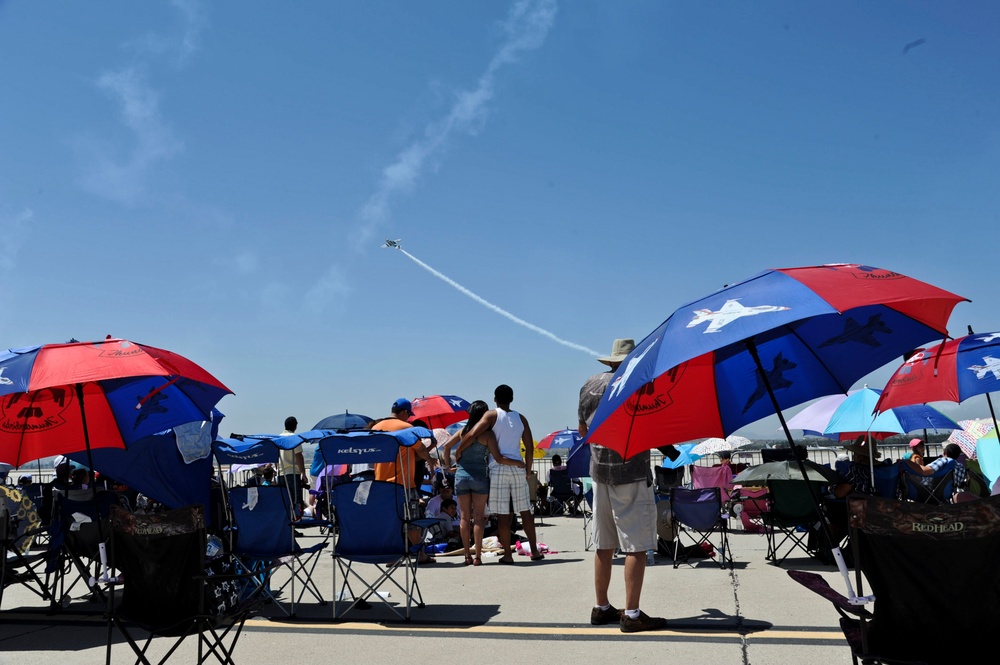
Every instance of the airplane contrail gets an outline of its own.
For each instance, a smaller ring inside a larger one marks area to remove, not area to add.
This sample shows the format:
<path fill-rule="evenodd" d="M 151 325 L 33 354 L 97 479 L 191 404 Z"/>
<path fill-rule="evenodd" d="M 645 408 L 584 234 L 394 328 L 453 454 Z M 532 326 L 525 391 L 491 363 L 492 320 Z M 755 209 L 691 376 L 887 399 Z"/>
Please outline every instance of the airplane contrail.
<path fill-rule="evenodd" d="M 417 258 L 397 245 L 393 246 L 418 265 L 436 277 L 440 279 L 472 299 L 513 322 L 569 348 L 587 353 L 594 357 L 600 357 L 600 353 L 581 345 L 560 338 L 552 333 L 526 321 L 489 302 Z"/>

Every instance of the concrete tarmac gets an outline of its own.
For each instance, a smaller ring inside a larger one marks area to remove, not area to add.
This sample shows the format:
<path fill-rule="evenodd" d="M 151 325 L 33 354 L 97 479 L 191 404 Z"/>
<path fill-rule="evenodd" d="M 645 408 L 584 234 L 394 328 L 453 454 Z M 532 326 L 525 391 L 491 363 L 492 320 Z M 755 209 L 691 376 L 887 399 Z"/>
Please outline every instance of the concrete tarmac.
<path fill-rule="evenodd" d="M 730 540 L 735 562 L 733 569 L 722 569 L 711 558 L 674 568 L 668 557 L 656 556 L 656 565 L 647 568 L 641 606 L 647 614 L 668 618 L 667 630 L 625 635 L 615 626 L 592 627 L 588 622 L 593 602 L 593 552 L 584 551 L 583 519 L 575 516 L 544 517 L 537 526 L 540 541 L 555 551 L 537 563 L 515 554 L 516 565 L 500 565 L 496 557 L 485 558 L 482 566 L 464 566 L 463 557 L 439 557 L 437 563 L 418 568 L 418 580 L 426 607 L 411 609 L 411 621 L 403 621 L 379 603 L 366 610 L 353 609 L 344 620 L 332 621 L 332 604 L 322 605 L 307 596 L 297 607 L 296 617 L 284 615 L 288 590 L 246 623 L 234 657 L 240 665 L 338 662 L 361 663 L 468 662 L 486 663 L 689 662 L 748 665 L 818 663 L 837 665 L 852 662 L 832 605 L 788 578 L 785 570 L 795 568 L 820 572 L 841 592 L 845 585 L 836 570 L 798 553 L 790 556 L 780 568 L 765 561 L 765 536 L 742 532 L 734 519 Z M 104 662 L 107 637 L 102 605 L 78 597 L 59 613 L 50 614 L 41 600 L 16 585 L 6 589 L 0 609 L 0 665 L 85 664 Z M 324 553 L 313 576 L 327 601 L 333 597 L 333 559 Z M 615 607 L 623 607 L 622 557 L 616 557 L 610 596 Z M 112 663 L 135 662 L 127 643 L 116 632 L 112 652 Z M 196 662 L 196 642 L 189 638 L 169 662 Z M 154 638 L 148 656 L 158 660 L 170 645 L 166 638 Z M 393 587 L 387 600 L 398 607 L 402 594 Z"/>

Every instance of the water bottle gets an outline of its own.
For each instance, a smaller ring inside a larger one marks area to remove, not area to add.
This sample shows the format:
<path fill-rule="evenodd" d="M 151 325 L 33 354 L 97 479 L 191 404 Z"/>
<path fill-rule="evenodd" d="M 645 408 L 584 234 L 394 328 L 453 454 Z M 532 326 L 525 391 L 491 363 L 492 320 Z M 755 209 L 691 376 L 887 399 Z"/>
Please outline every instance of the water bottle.
<path fill-rule="evenodd" d="M 646 565 L 651 566 L 655 564 L 655 550 L 647 550 L 646 555 Z"/>
<path fill-rule="evenodd" d="M 220 538 L 214 535 L 208 536 L 206 547 L 206 559 L 212 559 L 219 555 L 222 548 L 222 542 Z"/>

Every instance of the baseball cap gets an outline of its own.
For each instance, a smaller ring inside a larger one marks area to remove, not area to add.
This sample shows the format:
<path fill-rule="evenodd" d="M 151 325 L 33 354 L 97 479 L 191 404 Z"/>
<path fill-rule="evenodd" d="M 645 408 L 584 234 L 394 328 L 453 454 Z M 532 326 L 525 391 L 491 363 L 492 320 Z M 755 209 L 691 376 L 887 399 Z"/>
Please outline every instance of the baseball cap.
<path fill-rule="evenodd" d="M 411 404 L 409 400 L 405 398 L 399 398 L 394 401 L 391 408 L 391 412 L 395 413 L 399 411 L 406 410 L 412 414 L 413 412 Z"/>

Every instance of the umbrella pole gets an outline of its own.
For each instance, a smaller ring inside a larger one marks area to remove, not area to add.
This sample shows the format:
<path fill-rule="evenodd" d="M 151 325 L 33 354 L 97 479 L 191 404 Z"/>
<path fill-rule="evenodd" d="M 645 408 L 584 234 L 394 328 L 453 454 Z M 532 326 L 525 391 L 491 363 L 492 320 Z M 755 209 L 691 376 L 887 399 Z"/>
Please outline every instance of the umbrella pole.
<path fill-rule="evenodd" d="M 92 588 L 98 581 L 106 583 L 112 580 L 108 574 L 108 564 L 106 544 L 104 535 L 97 489 L 92 451 L 87 422 L 84 400 L 83 383 L 76 383 L 75 388 L 80 409 L 87 461 L 90 477 L 90 484 L 93 490 L 93 500 L 97 524 L 100 565 L 100 578 L 92 577 L 89 581 Z"/>
<path fill-rule="evenodd" d="M 835 543 L 819 497 L 813 484 L 808 481 L 807 470 L 801 456 L 795 453 L 795 444 L 780 407 L 763 367 L 755 344 L 752 339 L 746 339 L 746 345 L 760 375 L 791 449 L 794 457 L 807 484 L 807 488 L 820 516 L 820 526 L 822 535 L 831 546 L 831 552 L 837 564 L 838 569 L 847 585 L 849 598 L 852 604 L 864 604 L 866 599 L 859 599 L 854 590 L 846 564 L 844 560 L 838 543 Z"/>

